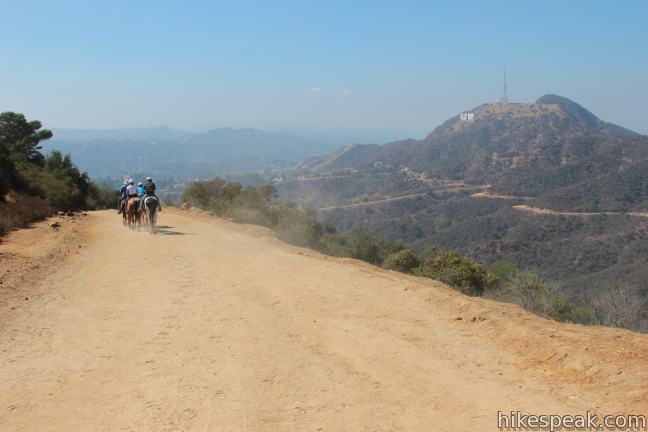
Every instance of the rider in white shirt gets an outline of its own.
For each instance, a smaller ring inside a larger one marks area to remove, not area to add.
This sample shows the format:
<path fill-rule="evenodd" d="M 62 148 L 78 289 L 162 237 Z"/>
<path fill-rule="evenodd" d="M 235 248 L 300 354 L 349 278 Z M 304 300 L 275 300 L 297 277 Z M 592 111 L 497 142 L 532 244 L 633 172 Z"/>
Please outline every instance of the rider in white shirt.
<path fill-rule="evenodd" d="M 129 200 L 132 198 L 138 197 L 138 191 L 133 179 L 129 179 L 127 189 L 126 187 L 126 192 L 127 200 Z"/>

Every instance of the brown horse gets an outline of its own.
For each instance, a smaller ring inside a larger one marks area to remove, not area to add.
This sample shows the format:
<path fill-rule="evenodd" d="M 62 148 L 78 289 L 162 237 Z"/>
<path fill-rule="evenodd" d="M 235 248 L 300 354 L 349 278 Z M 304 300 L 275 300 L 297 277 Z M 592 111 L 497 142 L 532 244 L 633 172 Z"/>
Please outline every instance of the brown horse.
<path fill-rule="evenodd" d="M 135 197 L 128 200 L 127 212 L 128 226 L 133 230 L 139 223 L 139 211 L 138 213 L 140 199 L 139 197 Z"/>
<path fill-rule="evenodd" d="M 125 199 L 119 201 L 119 207 L 120 208 L 123 220 L 123 225 L 126 225 L 127 223 L 127 204 Z"/>

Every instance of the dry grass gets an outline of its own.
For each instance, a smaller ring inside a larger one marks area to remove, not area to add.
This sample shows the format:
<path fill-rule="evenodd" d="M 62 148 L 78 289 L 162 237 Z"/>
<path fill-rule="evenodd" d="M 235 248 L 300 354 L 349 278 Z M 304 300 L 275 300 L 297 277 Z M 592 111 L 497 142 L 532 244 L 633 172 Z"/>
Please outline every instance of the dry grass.
<path fill-rule="evenodd" d="M 25 227 L 31 222 L 44 219 L 52 214 L 52 209 L 49 205 L 39 198 L 35 197 L 19 195 L 11 195 L 6 197 L 6 202 L 0 201 L 0 236 L 15 229 Z"/>

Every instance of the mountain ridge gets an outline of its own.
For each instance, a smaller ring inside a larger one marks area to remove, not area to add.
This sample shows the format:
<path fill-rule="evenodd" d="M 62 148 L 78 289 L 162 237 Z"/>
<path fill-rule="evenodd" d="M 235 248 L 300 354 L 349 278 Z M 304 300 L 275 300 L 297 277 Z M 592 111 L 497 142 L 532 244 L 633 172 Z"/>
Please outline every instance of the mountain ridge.
<path fill-rule="evenodd" d="M 289 134 L 270 132 L 250 128 L 240 129 L 228 127 L 211 129 L 200 133 L 179 131 L 166 127 L 153 128 L 66 132 L 55 131 L 54 138 L 44 143 L 45 151 L 57 150 L 72 154 L 79 167 L 94 177 L 118 177 L 125 173 L 145 172 L 158 177 L 211 177 L 219 175 L 255 173 L 267 170 L 287 169 L 303 158 L 331 151 L 333 146 Z"/>

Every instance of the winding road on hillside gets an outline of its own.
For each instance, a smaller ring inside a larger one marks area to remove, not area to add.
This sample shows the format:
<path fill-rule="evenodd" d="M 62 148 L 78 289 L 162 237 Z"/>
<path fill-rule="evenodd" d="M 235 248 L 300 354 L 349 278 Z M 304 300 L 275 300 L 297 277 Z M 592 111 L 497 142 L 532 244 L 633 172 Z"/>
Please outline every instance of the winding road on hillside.
<path fill-rule="evenodd" d="M 318 211 L 327 211 L 339 209 L 344 208 L 354 208 L 377 205 L 408 199 L 426 196 L 429 192 L 418 192 L 416 193 L 399 195 L 389 196 L 379 199 L 345 204 L 341 204 L 332 206 L 322 207 L 318 208 Z"/>
<path fill-rule="evenodd" d="M 537 208 L 526 205 L 515 205 L 512 207 L 516 210 L 538 214 L 543 215 L 573 216 L 585 217 L 586 216 L 598 216 L 602 215 L 615 216 L 647 217 L 648 217 L 648 212 L 614 212 L 610 211 L 596 212 L 577 212 L 561 211 L 544 208 Z"/>
<path fill-rule="evenodd" d="M 497 411 L 519 411 L 536 414 L 583 414 L 587 409 L 603 414 L 648 414 L 648 336 L 622 330 L 555 323 L 527 313 L 516 306 L 465 296 L 437 282 L 386 271 L 352 260 L 333 258 L 282 243 L 264 228 L 236 224 L 194 212 L 184 212 L 168 208 L 160 216 L 161 232 L 157 237 L 124 229 L 114 211 L 94 212 L 84 217 L 63 220 L 57 232 L 44 223 L 9 235 L 0 245 L 0 431 L 482 431 L 497 430 Z"/>

